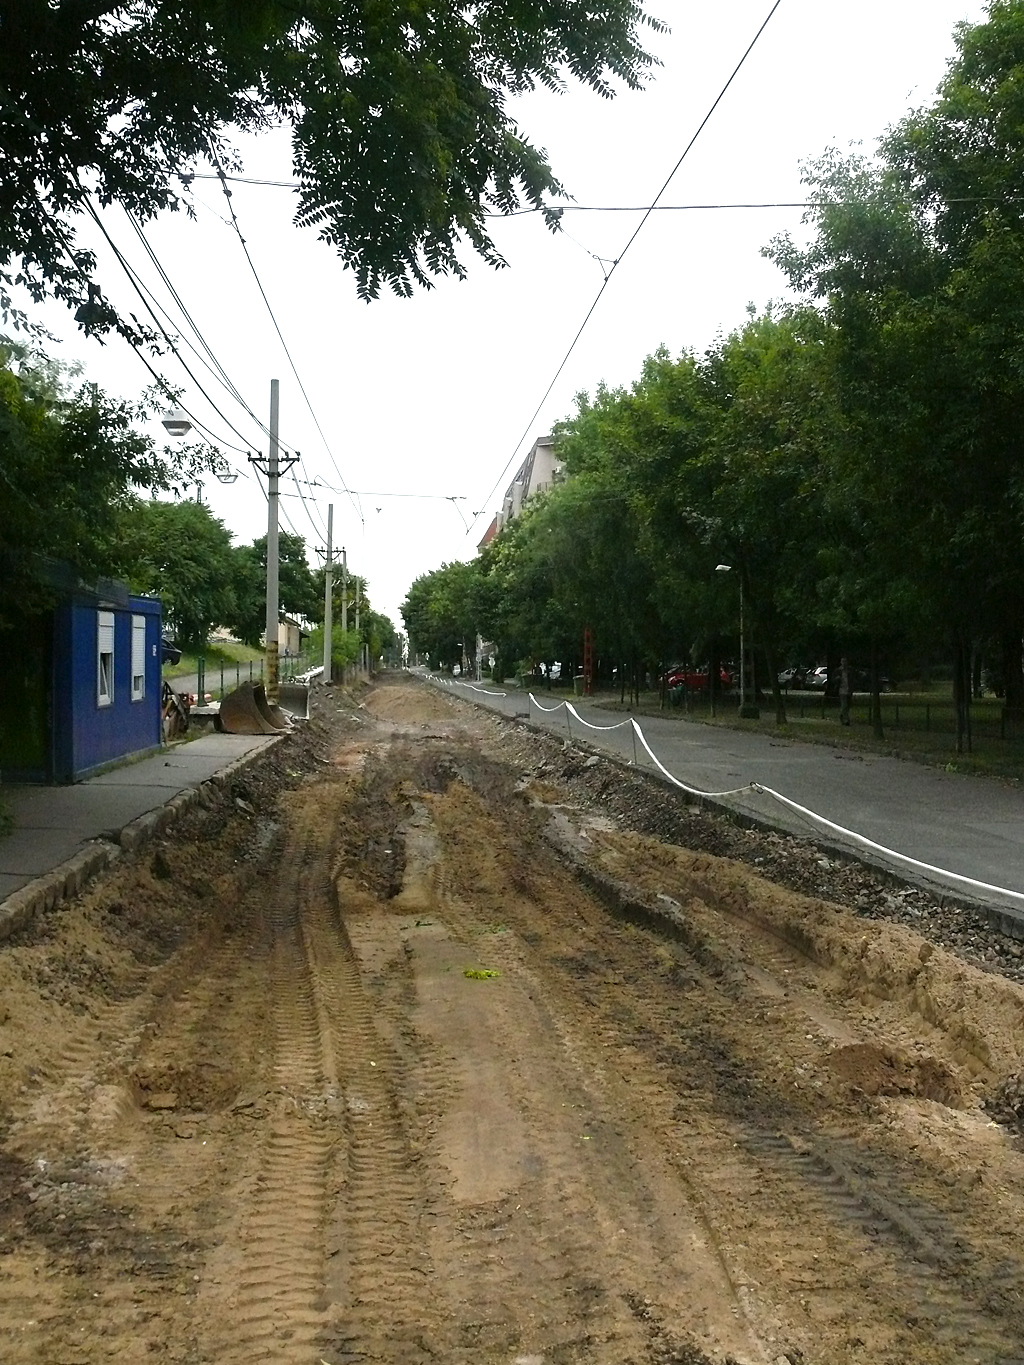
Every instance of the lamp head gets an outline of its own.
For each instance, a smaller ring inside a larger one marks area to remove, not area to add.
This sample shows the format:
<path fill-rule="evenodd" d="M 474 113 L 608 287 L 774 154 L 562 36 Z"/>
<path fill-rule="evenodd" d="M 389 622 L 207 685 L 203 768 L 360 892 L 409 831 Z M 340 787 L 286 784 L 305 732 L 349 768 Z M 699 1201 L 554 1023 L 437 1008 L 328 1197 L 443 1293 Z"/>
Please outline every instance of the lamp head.
<path fill-rule="evenodd" d="M 181 408 L 175 408 L 166 413 L 162 419 L 162 423 L 169 435 L 178 438 L 183 438 L 192 428 L 192 424 Z"/>

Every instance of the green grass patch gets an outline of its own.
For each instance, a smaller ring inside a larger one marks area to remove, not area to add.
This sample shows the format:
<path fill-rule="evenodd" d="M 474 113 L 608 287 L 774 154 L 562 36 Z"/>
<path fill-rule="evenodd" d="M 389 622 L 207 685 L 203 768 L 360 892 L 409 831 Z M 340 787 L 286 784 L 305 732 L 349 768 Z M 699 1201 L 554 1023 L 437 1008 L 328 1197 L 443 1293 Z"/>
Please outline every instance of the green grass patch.
<path fill-rule="evenodd" d="M 876 735 L 869 716 L 868 697 L 858 694 L 854 699 L 849 726 L 840 724 L 838 704 L 817 694 L 787 694 L 786 701 L 787 724 L 778 726 L 771 697 L 760 700 L 760 719 L 738 719 L 736 697 L 731 694 L 719 702 L 715 717 L 706 699 L 691 701 L 690 707 L 661 707 L 658 693 L 642 693 L 639 705 L 620 704 L 617 693 L 605 693 L 593 699 L 604 709 L 661 717 L 757 732 L 869 754 L 881 754 L 911 759 L 947 771 L 995 776 L 1015 781 L 1024 780 L 1024 718 L 1010 716 L 1000 698 L 984 697 L 971 703 L 971 752 L 956 752 L 955 715 L 951 697 L 939 690 L 919 693 L 888 693 L 881 696 L 882 736 Z"/>
<path fill-rule="evenodd" d="M 229 668 L 233 677 L 236 665 L 244 665 L 244 676 L 248 678 L 248 663 L 254 663 L 254 675 L 259 675 L 259 669 L 255 666 L 264 659 L 263 651 L 240 643 L 219 643 L 209 645 L 204 652 L 206 675 L 218 674 L 222 664 L 227 674 Z M 193 675 L 198 672 L 199 655 L 183 652 L 179 663 L 163 665 L 162 678 L 170 680 L 179 677 Z"/>

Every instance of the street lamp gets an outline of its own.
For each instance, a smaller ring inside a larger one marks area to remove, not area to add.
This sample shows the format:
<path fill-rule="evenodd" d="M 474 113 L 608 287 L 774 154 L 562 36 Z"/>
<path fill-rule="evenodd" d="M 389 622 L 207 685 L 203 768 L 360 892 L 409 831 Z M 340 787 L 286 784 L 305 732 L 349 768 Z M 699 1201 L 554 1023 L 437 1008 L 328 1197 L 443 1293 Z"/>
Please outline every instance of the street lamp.
<path fill-rule="evenodd" d="M 740 685 L 739 714 L 740 718 L 758 719 L 759 712 L 756 707 L 752 706 L 748 709 L 746 702 L 746 666 L 745 643 L 744 610 L 743 575 L 740 571 L 739 579 L 740 645 Z M 726 573 L 732 572 L 732 566 L 728 564 L 717 564 L 715 572 Z"/>
<path fill-rule="evenodd" d="M 179 439 L 187 435 L 192 428 L 192 424 L 184 412 L 179 408 L 173 408 L 163 416 L 162 423 L 169 435 Z"/>

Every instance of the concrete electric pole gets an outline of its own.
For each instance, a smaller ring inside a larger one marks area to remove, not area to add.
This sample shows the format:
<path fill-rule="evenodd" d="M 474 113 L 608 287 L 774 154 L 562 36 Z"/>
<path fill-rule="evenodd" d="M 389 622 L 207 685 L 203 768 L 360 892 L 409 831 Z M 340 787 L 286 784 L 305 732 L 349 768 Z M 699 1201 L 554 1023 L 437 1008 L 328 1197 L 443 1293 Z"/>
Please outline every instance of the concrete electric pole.
<path fill-rule="evenodd" d="M 348 624 L 348 587 L 347 550 L 343 547 L 341 551 L 342 559 L 342 627 L 343 633 L 347 638 Z"/>
<path fill-rule="evenodd" d="M 333 546 L 332 542 L 333 526 L 333 504 L 328 504 L 326 560 L 325 571 L 324 639 L 323 680 L 326 685 L 332 682 L 332 651 L 333 607 L 332 595 L 333 587 Z"/>
<path fill-rule="evenodd" d="M 269 439 L 269 453 L 266 462 L 260 456 L 250 456 L 249 460 L 268 477 L 268 514 L 265 646 L 265 683 L 268 701 L 276 705 L 278 698 L 279 662 L 279 537 L 278 520 L 279 498 L 279 477 L 283 464 L 285 473 L 298 458 L 298 454 L 286 457 L 283 462 L 279 458 L 279 381 L 273 378 L 271 385 Z"/>

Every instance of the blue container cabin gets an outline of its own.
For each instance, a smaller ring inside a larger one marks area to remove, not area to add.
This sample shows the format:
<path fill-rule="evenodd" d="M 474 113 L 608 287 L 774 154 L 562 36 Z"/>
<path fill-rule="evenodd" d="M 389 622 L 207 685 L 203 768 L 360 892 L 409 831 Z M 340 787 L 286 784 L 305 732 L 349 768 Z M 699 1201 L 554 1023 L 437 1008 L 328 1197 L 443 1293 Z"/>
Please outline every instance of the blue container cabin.
<path fill-rule="evenodd" d="M 27 619 L 15 642 L 5 631 L 4 642 L 9 671 L 0 699 L 0 773 L 7 782 L 72 783 L 124 759 L 157 750 L 161 744 L 161 602 L 156 598 L 130 595 L 125 585 L 109 579 L 92 588 L 78 587 L 59 593 L 53 609 Z"/>

